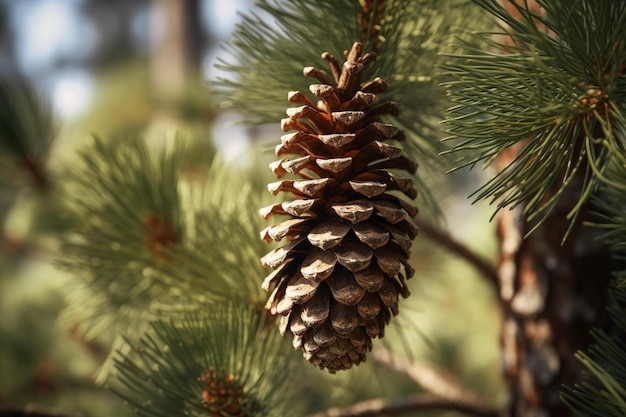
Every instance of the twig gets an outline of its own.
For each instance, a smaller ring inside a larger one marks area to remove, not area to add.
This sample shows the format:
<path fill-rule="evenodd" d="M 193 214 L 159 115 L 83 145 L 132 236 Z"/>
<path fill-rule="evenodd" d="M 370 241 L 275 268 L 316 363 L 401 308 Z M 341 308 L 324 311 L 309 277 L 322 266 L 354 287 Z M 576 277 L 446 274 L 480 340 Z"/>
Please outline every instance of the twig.
<path fill-rule="evenodd" d="M 444 399 L 428 394 L 420 394 L 405 397 L 390 399 L 381 398 L 362 401 L 346 407 L 338 408 L 332 408 L 322 412 L 309 415 L 308 417 L 368 417 L 397 415 L 411 411 L 422 411 L 439 410 L 458 411 L 470 415 L 482 417 L 497 417 L 497 412 L 490 410 L 480 408 L 470 405 Z"/>
<path fill-rule="evenodd" d="M 498 280 L 498 276 L 496 270 L 492 264 L 487 260 L 473 251 L 465 245 L 455 239 L 446 231 L 418 215 L 414 219 L 421 232 L 425 234 L 432 240 L 438 243 L 452 252 L 458 255 L 474 266 L 486 278 L 497 286 Z"/>
<path fill-rule="evenodd" d="M 328 410 L 307 416 L 308 417 L 367 417 L 396 415 L 411 411 L 441 410 L 458 411 L 474 416 L 485 417 L 497 417 L 500 413 L 494 408 L 490 407 L 477 395 L 461 385 L 454 377 L 426 363 L 412 362 L 397 356 L 383 348 L 375 348 L 372 353 L 372 357 L 377 361 L 386 365 L 391 369 L 406 375 L 429 393 L 389 399 L 380 398 L 361 401 L 346 407 L 328 409 Z"/>
<path fill-rule="evenodd" d="M 489 408 L 480 396 L 461 384 L 461 382 L 453 375 L 437 368 L 432 364 L 424 362 L 410 361 L 394 354 L 384 348 L 377 347 L 372 352 L 372 356 L 374 360 L 389 367 L 391 369 L 407 376 L 422 388 L 438 398 L 459 404 L 463 404 L 467 407 L 478 410 L 483 410 L 486 414 L 495 413 L 495 410 Z"/>

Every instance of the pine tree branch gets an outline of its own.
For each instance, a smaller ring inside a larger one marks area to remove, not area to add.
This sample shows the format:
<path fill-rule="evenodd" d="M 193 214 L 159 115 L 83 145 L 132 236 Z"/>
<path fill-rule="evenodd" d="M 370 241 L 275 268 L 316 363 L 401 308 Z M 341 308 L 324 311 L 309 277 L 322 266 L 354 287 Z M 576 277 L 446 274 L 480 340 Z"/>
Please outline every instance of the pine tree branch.
<path fill-rule="evenodd" d="M 497 410 L 485 404 L 483 400 L 463 386 L 452 376 L 436 369 L 432 365 L 421 362 L 411 362 L 395 355 L 383 348 L 376 348 L 372 353 L 373 359 L 390 367 L 389 368 L 406 375 L 418 385 L 430 393 L 390 399 L 379 398 L 362 401 L 346 407 L 332 408 L 322 412 L 313 414 L 306 417 L 366 417 L 398 415 L 409 411 L 430 411 L 435 410 L 458 411 L 472 416 L 493 417 L 500 415 Z"/>
<path fill-rule="evenodd" d="M 581 1 L 573 3 L 561 0 L 539 3 L 546 14 L 533 10 L 533 2 L 508 0 L 513 16 L 495 0 L 475 0 L 477 4 L 504 24 L 509 29 L 494 39 L 492 31 L 476 35 L 475 43 L 486 42 L 488 47 L 466 45 L 466 52 L 451 57 L 450 65 L 442 67 L 451 80 L 443 83 L 452 102 L 446 121 L 450 125 L 448 139 L 454 140 L 453 153 L 462 151 L 457 168 L 483 163 L 490 165 L 511 146 L 524 144 L 520 151 L 506 168 L 500 170 L 471 195 L 476 200 L 490 200 L 497 203 L 498 209 L 523 205 L 522 217 L 539 225 L 554 211 L 566 188 L 580 173 L 584 175 L 584 185 L 567 217 L 573 223 L 592 193 L 606 180 L 606 166 L 615 153 L 623 153 L 620 127 L 623 123 L 623 78 L 624 46 L 620 43 L 626 34 L 625 4 L 608 1 Z"/>
<path fill-rule="evenodd" d="M 418 215 L 414 219 L 421 232 L 425 234 L 432 240 L 464 259 L 476 268 L 481 273 L 483 277 L 487 279 L 495 285 L 498 283 L 498 275 L 494 266 L 487 260 L 473 251 L 465 245 L 454 238 L 450 234 L 433 223 Z"/>
<path fill-rule="evenodd" d="M 342 407 L 332 408 L 322 412 L 309 415 L 308 417 L 366 417 L 398 415 L 406 412 L 415 411 L 426 411 L 437 410 L 458 411 L 472 416 L 489 417 L 495 417 L 499 414 L 494 410 L 452 401 L 428 394 L 419 394 L 409 396 L 391 399 L 378 398 L 362 401 L 346 407 Z"/>
<path fill-rule="evenodd" d="M 289 377 L 293 372 L 291 355 L 278 332 L 271 331 L 266 316 L 259 313 L 254 306 L 240 300 L 224 303 L 212 303 L 209 307 L 203 306 L 178 317 L 151 322 L 147 331 L 134 341 L 128 341 L 127 350 L 117 349 L 112 357 L 113 367 L 105 386 L 124 400 L 130 407 L 141 410 L 143 416 L 218 416 L 234 415 L 278 417 L 300 415 L 299 407 L 290 396 L 294 391 L 288 389 Z"/>
<path fill-rule="evenodd" d="M 407 376 L 419 386 L 437 398 L 444 399 L 453 403 L 463 404 L 467 407 L 488 410 L 489 408 L 481 397 L 467 388 L 453 375 L 435 367 L 434 365 L 426 362 L 410 361 L 402 357 L 396 355 L 384 348 L 377 348 L 373 350 L 372 355 L 373 359 L 378 362 L 387 366 L 391 369 Z"/>

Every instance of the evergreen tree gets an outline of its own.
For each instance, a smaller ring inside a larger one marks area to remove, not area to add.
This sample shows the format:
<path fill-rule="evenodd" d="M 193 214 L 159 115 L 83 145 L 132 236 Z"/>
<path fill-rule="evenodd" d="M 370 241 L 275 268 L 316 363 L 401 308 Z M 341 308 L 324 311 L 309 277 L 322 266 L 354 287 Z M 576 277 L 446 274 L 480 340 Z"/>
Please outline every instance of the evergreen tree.
<path fill-rule="evenodd" d="M 61 165 L 51 159 L 52 119 L 28 83 L 7 78 L 0 85 L 0 135 L 2 180 L 14 201 L 24 194 L 35 200 L 39 218 L 48 220 L 34 241 L 54 257 L 66 299 L 61 322 L 91 346 L 104 347 L 95 381 L 124 400 L 130 416 L 366 416 L 457 412 L 463 415 L 533 417 L 626 416 L 626 279 L 624 269 L 626 233 L 626 2 L 616 0 L 452 1 L 416 0 L 259 0 L 253 13 L 245 15 L 228 47 L 232 59 L 220 63 L 227 76 L 212 83 L 211 91 L 220 106 L 240 112 L 246 125 L 273 123 L 287 133 L 274 143 L 277 160 L 267 169 L 241 169 L 226 161 L 204 135 L 183 133 L 173 138 L 130 131 L 93 136 Z M 490 398 L 462 377 L 415 357 L 415 327 L 402 318 L 423 275 L 419 263 L 431 255 L 426 241 L 435 242 L 475 268 L 482 281 L 493 288 L 500 315 L 500 350 L 505 398 Z M 498 257 L 492 262 L 446 232 L 441 219 L 445 197 L 438 189 L 446 178 L 462 179 L 472 172 L 443 174 L 484 163 L 486 181 L 472 196 L 495 204 Z M 55 414 L 9 406 L 0 391 L 0 416 Z M 272 160 L 259 146 L 252 149 L 257 160 Z M 2 233 L 4 247 L 13 247 L 8 234 Z"/>

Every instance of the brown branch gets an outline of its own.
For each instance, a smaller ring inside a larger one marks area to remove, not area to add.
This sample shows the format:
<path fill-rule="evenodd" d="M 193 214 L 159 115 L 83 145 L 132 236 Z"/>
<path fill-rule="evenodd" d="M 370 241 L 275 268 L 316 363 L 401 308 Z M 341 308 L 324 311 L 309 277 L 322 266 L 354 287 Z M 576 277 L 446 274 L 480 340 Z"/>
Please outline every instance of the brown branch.
<path fill-rule="evenodd" d="M 448 232 L 418 215 L 414 219 L 421 232 L 425 234 L 432 240 L 464 259 L 476 268 L 481 274 L 495 285 L 499 284 L 497 272 L 492 263 L 487 260 L 473 251 L 465 245 L 453 238 Z"/>
<path fill-rule="evenodd" d="M 396 355 L 384 348 L 377 347 L 372 352 L 373 359 L 379 363 L 383 364 L 395 371 L 407 376 L 419 386 L 438 398 L 459 404 L 463 404 L 468 407 L 482 410 L 495 412 L 495 410 L 491 410 L 480 396 L 464 386 L 454 375 L 437 368 L 433 364 L 426 362 L 410 361 L 402 357 Z"/>
<path fill-rule="evenodd" d="M 428 394 L 420 394 L 405 397 L 390 399 L 381 398 L 365 400 L 346 407 L 342 407 L 332 408 L 322 412 L 309 415 L 308 417 L 368 417 L 397 415 L 411 411 L 428 411 L 437 410 L 458 411 L 470 415 L 482 417 L 497 417 L 498 413 L 492 410 L 485 409 L 470 405 L 444 399 Z"/>
<path fill-rule="evenodd" d="M 405 397 L 387 399 L 383 398 L 371 399 L 355 403 L 349 406 L 332 408 L 306 417 L 366 417 L 398 415 L 410 411 L 429 411 L 434 410 L 459 411 L 473 416 L 484 417 L 498 417 L 499 411 L 486 405 L 482 399 L 459 383 L 455 377 L 435 368 L 428 363 L 411 362 L 395 355 L 383 348 L 375 348 L 371 356 L 377 361 L 386 365 L 391 369 L 404 374 L 411 378 L 416 384 L 430 392 L 429 394 L 418 394 Z"/>
<path fill-rule="evenodd" d="M 25 156 L 23 161 L 23 165 L 26 171 L 31 175 L 32 181 L 35 187 L 39 190 L 46 190 L 49 185 L 49 181 L 45 172 L 42 161 L 37 160 L 37 158 L 29 156 Z"/>

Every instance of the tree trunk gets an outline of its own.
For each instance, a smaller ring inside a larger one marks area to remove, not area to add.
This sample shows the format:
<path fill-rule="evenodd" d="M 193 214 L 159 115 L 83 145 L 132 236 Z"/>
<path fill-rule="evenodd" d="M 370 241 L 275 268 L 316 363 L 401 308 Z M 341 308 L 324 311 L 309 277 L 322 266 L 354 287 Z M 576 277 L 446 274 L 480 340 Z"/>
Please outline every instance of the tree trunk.
<path fill-rule="evenodd" d="M 501 253 L 498 271 L 502 312 L 501 346 L 505 378 L 508 382 L 510 394 L 507 417 L 560 417 L 571 416 L 570 410 L 559 401 L 559 392 L 563 384 L 570 384 L 580 377 L 581 366 L 574 356 L 577 351 L 588 347 L 593 341 L 588 331 L 593 327 L 605 327 L 608 319 L 605 309 L 608 301 L 608 291 L 611 274 L 609 249 L 598 240 L 599 230 L 582 224 L 592 219 L 589 213 L 590 204 L 586 204 L 566 240 L 561 242 L 571 221 L 566 217 L 579 198 L 583 184 L 584 166 L 561 197 L 557 206 L 541 226 L 526 238 L 522 239 L 534 225 L 525 221 L 518 222 L 517 211 L 502 211 L 498 219 L 498 231 Z"/>
<path fill-rule="evenodd" d="M 165 101 L 179 99 L 188 78 L 196 72 L 199 68 L 206 41 L 206 36 L 203 31 L 200 19 L 200 0 L 173 1 L 167 0 L 153 0 L 155 40 L 156 43 L 153 56 L 152 69 L 153 88 L 157 99 Z"/>

